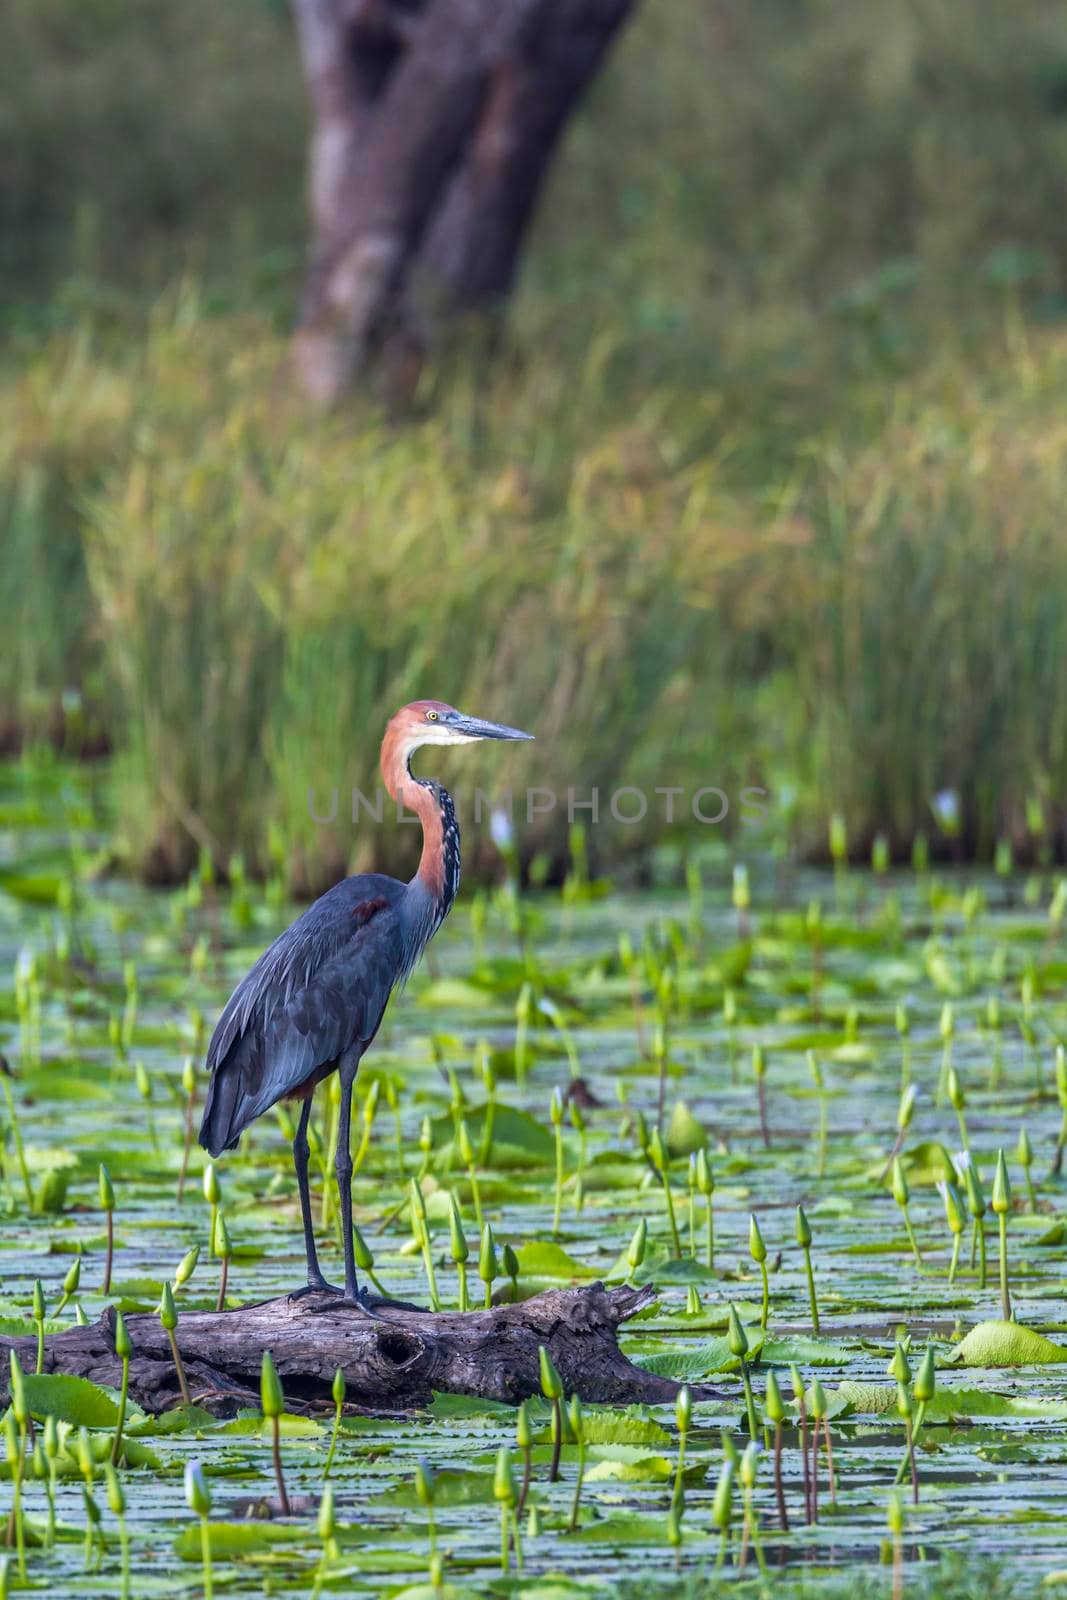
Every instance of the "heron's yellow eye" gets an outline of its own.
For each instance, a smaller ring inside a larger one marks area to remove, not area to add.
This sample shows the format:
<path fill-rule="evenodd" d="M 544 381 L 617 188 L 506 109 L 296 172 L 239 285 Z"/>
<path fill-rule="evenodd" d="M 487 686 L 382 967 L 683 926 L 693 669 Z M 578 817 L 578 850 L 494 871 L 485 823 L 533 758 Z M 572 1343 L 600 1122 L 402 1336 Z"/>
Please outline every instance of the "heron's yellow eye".
<path fill-rule="evenodd" d="M 427 720 L 432 721 L 438 720 L 438 712 L 431 710 L 427 712 Z"/>

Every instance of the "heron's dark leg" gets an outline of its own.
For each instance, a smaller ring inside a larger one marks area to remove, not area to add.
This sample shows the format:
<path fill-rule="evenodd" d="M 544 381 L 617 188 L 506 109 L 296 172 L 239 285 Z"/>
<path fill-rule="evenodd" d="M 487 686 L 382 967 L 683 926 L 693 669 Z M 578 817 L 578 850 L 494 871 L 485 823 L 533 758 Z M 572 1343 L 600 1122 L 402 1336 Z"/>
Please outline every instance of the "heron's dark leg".
<path fill-rule="evenodd" d="M 313 1095 L 309 1094 L 304 1100 L 292 1148 L 300 1200 L 307 1268 L 307 1285 L 293 1292 L 290 1299 L 298 1299 L 310 1292 L 318 1290 L 340 1293 L 339 1289 L 325 1280 L 319 1267 L 312 1220 L 308 1172 L 309 1148 L 307 1133 Z"/>

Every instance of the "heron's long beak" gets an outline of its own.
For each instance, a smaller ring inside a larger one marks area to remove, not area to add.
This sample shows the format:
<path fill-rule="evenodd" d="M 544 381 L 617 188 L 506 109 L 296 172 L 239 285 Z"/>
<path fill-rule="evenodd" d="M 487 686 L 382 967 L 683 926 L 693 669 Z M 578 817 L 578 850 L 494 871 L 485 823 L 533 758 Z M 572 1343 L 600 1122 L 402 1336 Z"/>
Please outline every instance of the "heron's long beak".
<path fill-rule="evenodd" d="M 516 740 L 532 740 L 534 736 L 518 729 L 489 721 L 462 715 L 447 725 L 451 729 L 469 739 Z"/>

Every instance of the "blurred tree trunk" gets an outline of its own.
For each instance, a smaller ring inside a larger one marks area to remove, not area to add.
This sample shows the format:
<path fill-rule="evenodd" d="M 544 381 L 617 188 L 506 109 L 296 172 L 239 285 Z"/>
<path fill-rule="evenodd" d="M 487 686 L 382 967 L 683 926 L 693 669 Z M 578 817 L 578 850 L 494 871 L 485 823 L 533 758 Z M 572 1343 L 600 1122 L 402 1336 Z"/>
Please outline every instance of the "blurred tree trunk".
<path fill-rule="evenodd" d="M 440 310 L 489 309 L 502 303 L 513 285 L 524 236 L 555 147 L 571 113 L 636 0 L 292 0 L 312 107 L 310 174 L 312 249 L 294 350 L 297 373 L 307 393 L 324 405 L 334 401 L 373 351 L 382 356 L 392 391 L 412 391 L 421 362 L 424 336 L 415 310 L 416 290 L 432 297 Z"/>

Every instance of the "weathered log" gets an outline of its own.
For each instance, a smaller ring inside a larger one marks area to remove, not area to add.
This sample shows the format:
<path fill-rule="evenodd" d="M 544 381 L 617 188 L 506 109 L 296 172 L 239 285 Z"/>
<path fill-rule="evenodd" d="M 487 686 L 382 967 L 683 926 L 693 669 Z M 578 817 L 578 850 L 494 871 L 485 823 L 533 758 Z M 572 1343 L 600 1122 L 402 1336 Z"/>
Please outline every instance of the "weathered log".
<path fill-rule="evenodd" d="M 343 1370 L 349 1402 L 359 1409 L 397 1411 L 426 1405 L 435 1390 L 513 1403 L 540 1391 L 538 1346 L 547 1346 L 567 1390 L 592 1403 L 670 1402 L 679 1385 L 634 1366 L 618 1349 L 617 1326 L 655 1298 L 653 1288 L 605 1287 L 599 1283 L 576 1290 L 549 1290 L 524 1301 L 480 1311 L 429 1314 L 388 1306 L 375 1319 L 332 1303 L 329 1295 L 312 1294 L 295 1302 L 285 1297 L 225 1311 L 184 1311 L 176 1333 L 193 1400 L 216 1415 L 230 1415 L 243 1406 L 258 1405 L 263 1350 L 272 1351 L 290 1409 L 309 1411 L 328 1404 L 335 1370 Z M 130 1397 L 143 1409 L 158 1413 L 179 1403 L 180 1391 L 165 1332 L 154 1314 L 132 1314 L 125 1319 L 131 1342 Z M 114 1349 L 114 1312 L 110 1308 L 97 1323 L 65 1330 L 46 1339 L 44 1370 L 82 1376 L 102 1385 L 118 1387 L 122 1367 Z M 25 1369 L 33 1370 L 35 1340 L 0 1338 L 3 1374 L 7 1373 L 6 1349 L 15 1348 Z"/>

